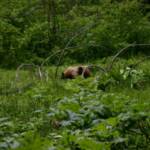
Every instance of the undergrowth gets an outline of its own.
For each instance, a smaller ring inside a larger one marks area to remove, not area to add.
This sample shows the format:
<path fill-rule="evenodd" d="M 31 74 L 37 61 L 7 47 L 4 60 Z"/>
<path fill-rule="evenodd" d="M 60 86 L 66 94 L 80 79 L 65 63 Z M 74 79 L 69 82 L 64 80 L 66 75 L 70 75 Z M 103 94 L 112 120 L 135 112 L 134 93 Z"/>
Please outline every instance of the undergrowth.
<path fill-rule="evenodd" d="M 131 150 L 138 149 L 146 150 L 150 149 L 150 85 L 150 61 L 148 60 L 135 67 L 130 67 L 131 64 L 137 61 L 136 59 L 125 60 L 121 58 L 114 66 L 111 72 L 106 74 L 96 71 L 91 78 L 85 79 L 79 77 L 73 80 L 63 80 L 54 78 L 54 68 L 47 68 L 49 75 L 49 79 L 45 80 L 40 80 L 35 78 L 31 78 L 27 71 L 21 71 L 20 79 L 16 83 L 15 78 L 15 71 L 0 70 L 1 85 L 0 86 L 0 150 L 82 150 Z M 11 92 L 14 88 L 19 88 L 30 82 L 33 82 L 32 86 L 29 88 L 15 92 Z"/>

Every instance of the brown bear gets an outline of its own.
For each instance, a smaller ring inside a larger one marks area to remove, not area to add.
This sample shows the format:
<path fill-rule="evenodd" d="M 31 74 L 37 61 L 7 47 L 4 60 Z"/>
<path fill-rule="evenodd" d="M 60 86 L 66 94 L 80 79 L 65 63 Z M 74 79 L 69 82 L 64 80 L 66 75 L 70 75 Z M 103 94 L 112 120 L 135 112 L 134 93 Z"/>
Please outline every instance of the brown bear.
<path fill-rule="evenodd" d="M 66 68 L 62 74 L 62 77 L 60 78 L 65 79 L 74 79 L 78 76 L 81 75 L 85 78 L 90 77 L 91 73 L 91 72 L 88 66 L 84 66 L 80 65 L 81 66 L 73 66 Z"/>

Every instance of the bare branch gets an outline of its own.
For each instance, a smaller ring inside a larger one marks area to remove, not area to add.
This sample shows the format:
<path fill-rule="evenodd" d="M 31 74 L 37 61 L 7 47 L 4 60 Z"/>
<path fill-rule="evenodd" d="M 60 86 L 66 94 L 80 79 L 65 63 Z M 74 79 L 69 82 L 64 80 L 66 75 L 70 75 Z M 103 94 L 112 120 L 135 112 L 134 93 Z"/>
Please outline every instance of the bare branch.
<path fill-rule="evenodd" d="M 99 23 L 96 22 L 95 24 L 95 22 L 87 25 L 86 25 L 80 29 L 79 29 L 78 33 L 77 31 L 73 37 L 72 35 L 72 37 L 67 43 L 65 47 L 62 51 L 59 58 L 56 69 L 55 73 L 55 77 L 57 77 L 58 72 L 59 68 L 59 66 L 64 56 L 65 51 L 74 39 L 79 36 L 83 33 L 88 30 Z"/>
<path fill-rule="evenodd" d="M 119 52 L 115 54 L 112 59 L 110 64 L 106 67 L 107 72 L 111 71 L 112 68 L 115 61 L 117 57 L 130 47 L 141 46 L 150 46 L 150 44 L 138 44 L 132 43 L 134 44 L 130 44 L 124 48 L 122 48 L 122 49 L 118 51 Z"/>
<path fill-rule="evenodd" d="M 71 49 L 73 49 L 78 47 L 80 46 L 76 46 L 72 47 L 68 47 L 63 49 L 59 49 L 59 50 L 55 52 L 50 55 L 44 60 L 40 66 L 41 67 L 43 67 L 45 63 L 51 59 L 51 58 L 60 53 L 64 50 Z"/>
<path fill-rule="evenodd" d="M 17 68 L 16 72 L 16 76 L 15 81 L 18 81 L 19 79 L 19 71 L 23 68 L 25 67 L 36 68 L 39 74 L 38 74 L 41 80 L 42 78 L 42 74 L 40 66 L 33 64 L 22 64 Z"/>
<path fill-rule="evenodd" d="M 88 65 L 88 68 L 96 68 L 100 70 L 101 72 L 105 73 L 106 71 L 103 67 L 96 65 Z"/>

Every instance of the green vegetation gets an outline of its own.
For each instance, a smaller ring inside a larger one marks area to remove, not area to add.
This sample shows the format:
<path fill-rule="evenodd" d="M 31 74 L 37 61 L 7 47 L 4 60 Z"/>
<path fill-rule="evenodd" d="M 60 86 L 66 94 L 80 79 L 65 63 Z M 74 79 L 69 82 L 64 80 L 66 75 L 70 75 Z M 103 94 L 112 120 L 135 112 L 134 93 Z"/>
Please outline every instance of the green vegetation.
<path fill-rule="evenodd" d="M 0 150 L 150 150 L 150 49 L 150 5 L 148 0 L 0 0 Z M 92 75 L 90 78 L 84 79 L 80 76 L 73 80 L 66 80 L 60 79 L 60 75 L 64 68 L 73 64 L 82 64 L 99 66 L 91 69 Z M 105 71 L 100 70 L 100 65 Z"/>
<path fill-rule="evenodd" d="M 73 80 L 62 80 L 54 78 L 54 68 L 47 68 L 47 70 L 50 74 L 48 81 L 40 80 L 35 78 L 27 80 L 27 72 L 23 71 L 20 77 L 23 77 L 16 84 L 14 80 L 16 72 L 12 71 L 1 70 L 1 79 L 6 82 L 1 83 L 1 92 L 13 90 L 14 86 L 7 86 L 12 84 L 19 87 L 24 85 L 28 82 L 34 82 L 33 86 L 30 88 L 17 94 L 9 93 L 0 96 L 0 125 L 1 129 L 0 136 L 0 149 L 5 150 L 9 149 L 22 150 L 46 150 L 50 149 L 63 150 L 69 149 L 72 150 L 76 149 L 87 150 L 100 150 L 102 149 L 107 150 L 141 149 L 146 150 L 150 148 L 150 91 L 150 71 L 149 69 L 150 61 L 147 60 L 140 64 L 135 68 L 131 68 L 127 67 L 132 63 L 134 63 L 138 60 L 134 58 L 129 60 L 120 59 L 109 74 L 101 74 L 99 71 L 90 78 L 84 80 L 80 77 Z M 10 80 L 8 80 L 8 74 L 9 76 Z"/>
<path fill-rule="evenodd" d="M 34 0 L 30 1 L 24 0 L 19 1 L 17 0 L 0 0 L 0 40 L 0 65 L 3 67 L 12 67 L 20 65 L 23 62 L 41 64 L 46 57 L 64 48 L 70 48 L 65 51 L 65 57 L 64 61 L 67 63 L 84 62 L 97 59 L 105 56 L 109 56 L 115 53 L 120 49 L 131 43 L 150 43 L 149 1 L 143 0 L 104 0 L 106 1 L 98 0 Z M 140 53 L 149 53 L 149 47 L 147 46 L 131 48 L 129 55 Z M 57 64 L 58 55 L 54 55 L 53 58 L 48 61 L 48 64 Z"/>

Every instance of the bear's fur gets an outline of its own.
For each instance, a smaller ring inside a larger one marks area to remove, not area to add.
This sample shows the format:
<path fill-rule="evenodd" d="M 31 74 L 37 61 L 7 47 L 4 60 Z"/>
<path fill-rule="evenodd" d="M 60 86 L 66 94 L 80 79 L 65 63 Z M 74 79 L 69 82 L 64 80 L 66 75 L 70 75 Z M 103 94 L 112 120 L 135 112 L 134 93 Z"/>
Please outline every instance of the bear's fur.
<path fill-rule="evenodd" d="M 78 76 L 81 75 L 85 78 L 89 77 L 91 74 L 91 72 L 89 68 L 87 67 L 89 66 L 85 66 L 79 65 L 81 66 L 73 66 L 66 68 L 64 72 L 62 74 L 62 79 L 74 79 Z"/>

